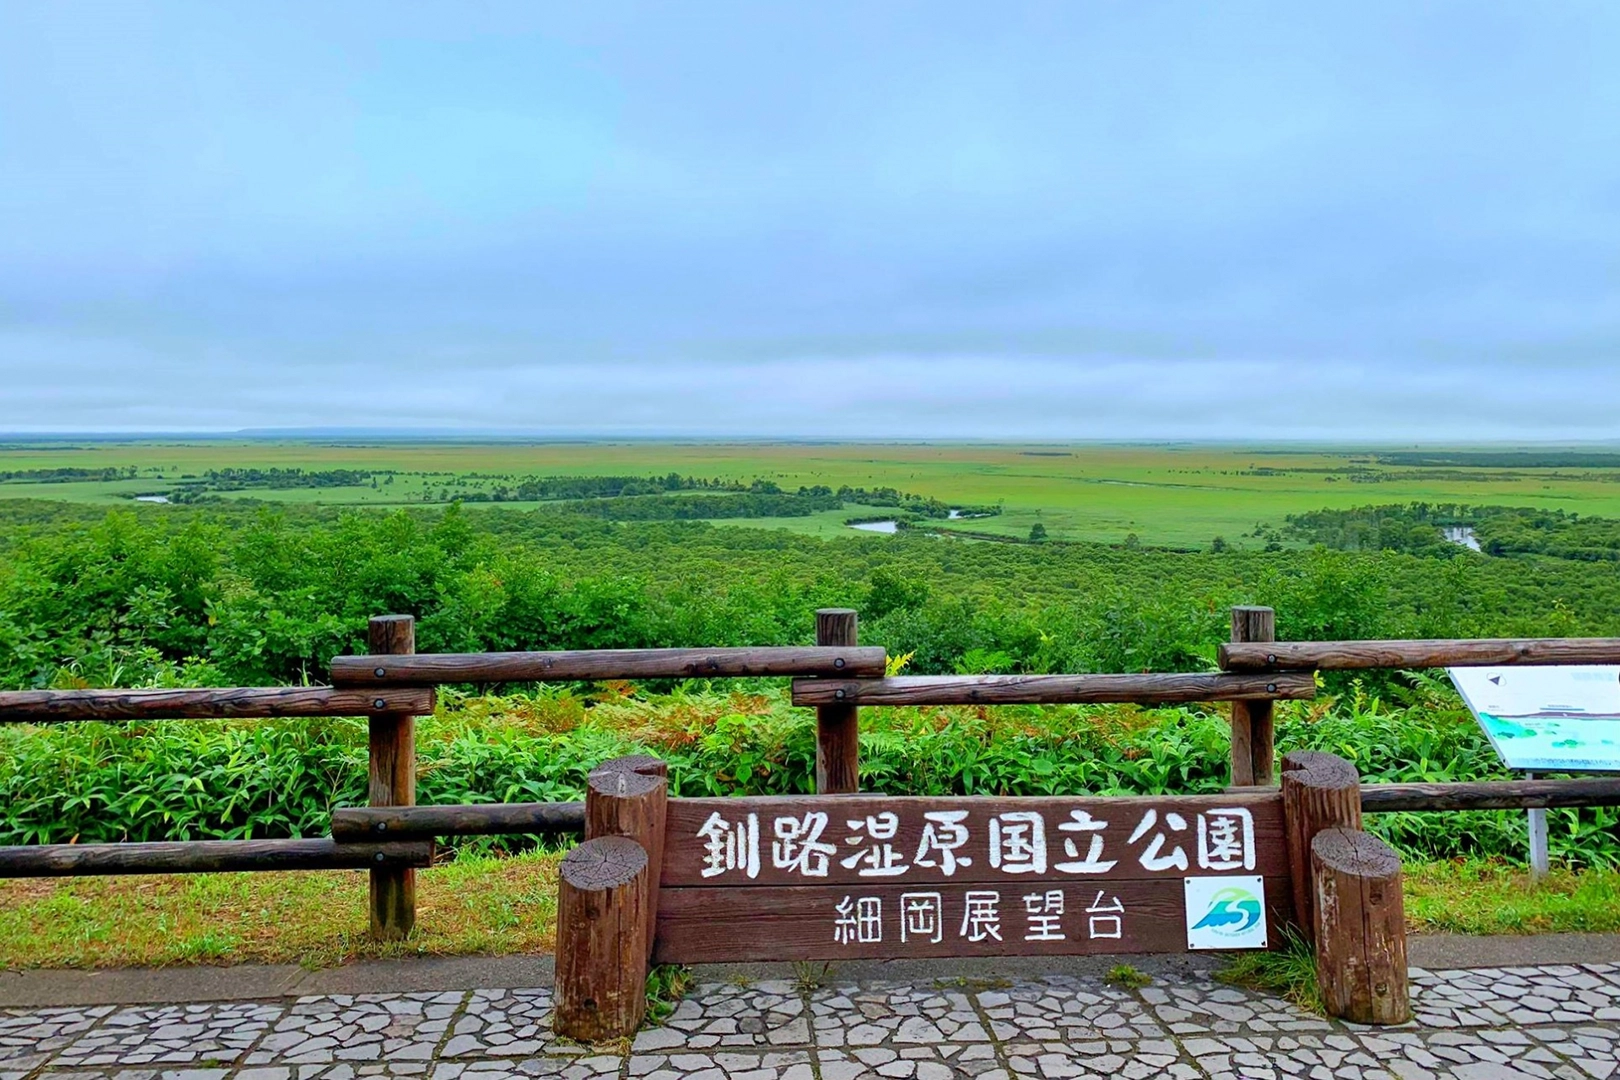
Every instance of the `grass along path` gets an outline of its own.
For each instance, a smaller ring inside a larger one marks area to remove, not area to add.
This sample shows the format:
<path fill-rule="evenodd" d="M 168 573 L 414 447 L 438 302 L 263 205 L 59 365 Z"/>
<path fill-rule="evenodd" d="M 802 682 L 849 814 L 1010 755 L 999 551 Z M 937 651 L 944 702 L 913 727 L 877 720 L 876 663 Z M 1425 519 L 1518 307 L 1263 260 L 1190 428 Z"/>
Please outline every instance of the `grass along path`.
<path fill-rule="evenodd" d="M 107 968 L 180 964 L 297 963 L 310 968 L 333 967 L 354 959 L 430 955 L 544 953 L 552 950 L 559 854 L 531 853 L 508 858 L 465 857 L 417 872 L 417 927 L 407 942 L 380 944 L 368 936 L 368 876 L 366 871 L 275 872 L 0 881 L 0 968 Z"/>
<path fill-rule="evenodd" d="M 554 941 L 557 853 L 532 853 L 509 858 L 464 857 L 418 873 L 418 928 L 406 943 L 377 944 L 367 937 L 367 878 L 364 871 L 121 877 L 0 882 L 0 968 L 106 968 L 179 964 L 296 963 L 312 968 L 336 966 L 355 959 L 420 955 L 500 955 L 550 952 Z M 1557 871 L 1535 886 L 1521 868 L 1479 861 L 1408 865 L 1405 903 L 1411 930 L 1485 934 L 1620 931 L 1620 870 Z"/>
<path fill-rule="evenodd" d="M 1620 931 L 1620 872 L 1615 869 L 1574 871 L 1556 868 L 1543 880 L 1535 883 L 1525 869 L 1488 861 L 1456 861 L 1406 866 L 1405 903 L 1408 925 L 1416 930 L 1482 935 Z"/>

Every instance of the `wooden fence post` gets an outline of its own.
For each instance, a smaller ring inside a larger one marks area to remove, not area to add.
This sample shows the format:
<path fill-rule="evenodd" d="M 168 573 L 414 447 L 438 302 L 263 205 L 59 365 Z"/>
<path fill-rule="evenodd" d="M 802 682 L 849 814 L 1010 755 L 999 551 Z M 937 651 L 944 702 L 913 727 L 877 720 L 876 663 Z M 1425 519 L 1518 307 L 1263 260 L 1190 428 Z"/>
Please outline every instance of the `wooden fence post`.
<path fill-rule="evenodd" d="M 416 771 L 414 736 L 415 716 L 408 713 L 383 713 L 369 716 L 369 806 L 414 806 Z M 371 934 L 380 940 L 398 940 L 407 937 L 415 923 L 415 870 L 411 868 L 372 869 L 369 884 Z M 369 652 L 374 655 L 415 653 L 413 616 L 390 615 L 370 618 L 368 628 Z"/>
<path fill-rule="evenodd" d="M 1361 831 L 1362 816 L 1359 777 L 1353 764 L 1333 754 L 1296 750 L 1284 756 L 1281 783 L 1285 834 L 1296 921 L 1304 936 L 1314 943 L 1318 981 L 1328 1014 L 1357 1023 L 1397 1024 L 1410 1018 L 1401 869 L 1398 855 L 1383 840 Z"/>
<path fill-rule="evenodd" d="M 611 760 L 600 765 L 588 775 L 585 811 L 585 836 L 587 840 L 610 836 L 621 836 L 635 840 L 645 851 L 649 868 L 647 892 L 646 960 L 650 960 L 654 942 L 659 885 L 662 869 L 667 800 L 667 764 L 657 757 L 635 755 Z"/>
<path fill-rule="evenodd" d="M 588 840 L 573 849 L 561 863 L 556 941 L 554 1029 L 559 1034 L 585 1043 L 632 1037 L 645 1015 L 647 963 L 645 948 L 647 925 L 655 918 L 647 900 L 652 873 L 644 848 L 629 837 L 606 836 Z"/>
<path fill-rule="evenodd" d="M 816 791 L 821 794 L 846 794 L 858 792 L 859 785 L 858 709 L 853 704 L 817 705 Z M 816 644 L 823 646 L 854 646 L 858 644 L 858 615 L 853 609 L 819 609 L 816 613 Z"/>
<path fill-rule="evenodd" d="M 1311 882 L 1311 843 L 1318 833 L 1327 828 L 1361 829 L 1360 778 L 1352 763 L 1332 754 L 1310 751 L 1294 751 L 1284 756 L 1281 780 L 1285 833 L 1296 924 L 1307 940 L 1315 940 L 1315 897 Z"/>
<path fill-rule="evenodd" d="M 1231 785 L 1236 786 L 1265 786 L 1273 783 L 1275 752 L 1273 720 L 1273 703 L 1269 701 L 1234 701 L 1231 705 Z M 1270 642 L 1275 640 L 1275 611 L 1268 607 L 1238 606 L 1231 609 L 1231 641 L 1236 642 Z"/>
<path fill-rule="evenodd" d="M 1355 829 L 1331 828 L 1319 832 L 1311 842 L 1313 891 L 1315 898 L 1317 976 L 1324 1006 L 1330 1015 L 1361 1024 L 1401 1024 L 1411 1018 L 1408 980 L 1401 865 L 1397 853 L 1379 838 Z"/>

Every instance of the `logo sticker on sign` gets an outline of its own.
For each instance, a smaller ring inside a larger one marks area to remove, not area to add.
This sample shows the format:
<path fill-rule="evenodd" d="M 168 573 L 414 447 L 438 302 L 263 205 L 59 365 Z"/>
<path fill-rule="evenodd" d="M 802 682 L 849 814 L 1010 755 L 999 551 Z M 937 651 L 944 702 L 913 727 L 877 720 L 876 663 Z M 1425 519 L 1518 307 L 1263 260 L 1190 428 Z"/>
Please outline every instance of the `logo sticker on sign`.
<path fill-rule="evenodd" d="M 1186 922 L 1189 950 L 1266 948 L 1268 939 L 1263 876 L 1222 876 L 1185 877 Z"/>

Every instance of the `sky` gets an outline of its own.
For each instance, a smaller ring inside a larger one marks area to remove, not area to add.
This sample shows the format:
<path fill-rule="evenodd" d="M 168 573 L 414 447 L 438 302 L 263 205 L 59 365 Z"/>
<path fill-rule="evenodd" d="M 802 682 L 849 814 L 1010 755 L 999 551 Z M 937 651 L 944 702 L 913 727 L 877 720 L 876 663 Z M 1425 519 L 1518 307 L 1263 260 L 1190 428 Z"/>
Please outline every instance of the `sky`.
<path fill-rule="evenodd" d="M 0 432 L 125 432 L 327 427 L 496 431 L 546 436 L 1453 441 L 1620 440 L 1620 3 L 1592 2 L 1062 2 L 568 3 L 18 3 L 0 3 Z"/>

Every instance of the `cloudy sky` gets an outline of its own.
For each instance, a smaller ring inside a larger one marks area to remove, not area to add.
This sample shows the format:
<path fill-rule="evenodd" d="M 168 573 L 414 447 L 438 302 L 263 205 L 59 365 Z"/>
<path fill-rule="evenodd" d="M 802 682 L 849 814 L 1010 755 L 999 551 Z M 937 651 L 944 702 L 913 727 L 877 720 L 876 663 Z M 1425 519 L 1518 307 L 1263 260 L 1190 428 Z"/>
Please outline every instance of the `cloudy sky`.
<path fill-rule="evenodd" d="M 321 426 L 740 436 L 1029 438 L 1620 439 L 1620 3 L 1539 3 L 945 2 L 686 3 L 206 3 L 0 4 L 0 430 L 186 430 Z"/>

